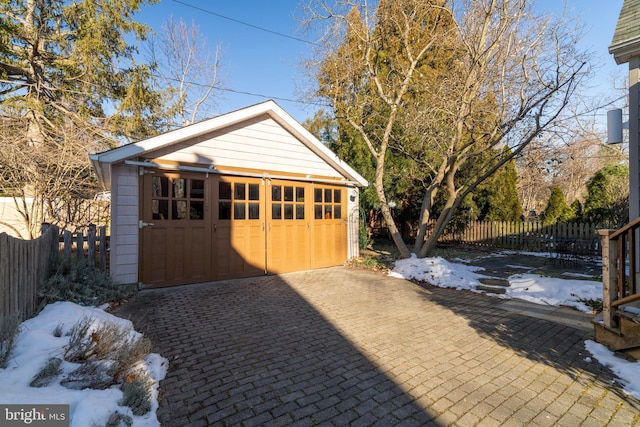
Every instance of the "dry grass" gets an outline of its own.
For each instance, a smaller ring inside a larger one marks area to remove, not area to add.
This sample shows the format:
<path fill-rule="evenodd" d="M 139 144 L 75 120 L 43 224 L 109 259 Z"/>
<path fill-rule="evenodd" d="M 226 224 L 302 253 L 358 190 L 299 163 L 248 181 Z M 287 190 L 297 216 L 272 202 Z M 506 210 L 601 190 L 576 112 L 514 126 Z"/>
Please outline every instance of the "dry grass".
<path fill-rule="evenodd" d="M 84 318 L 71 328 L 69 343 L 65 349 L 64 357 L 68 362 L 84 363 L 81 367 L 74 371 L 80 377 L 84 375 L 83 367 L 103 367 L 98 362 L 108 363 L 108 369 L 101 369 L 98 375 L 90 369 L 86 372 L 86 380 L 89 384 L 92 376 L 100 377 L 96 383 L 109 385 L 121 383 L 123 395 L 122 405 L 130 406 L 136 415 L 146 414 L 150 410 L 152 379 L 147 372 L 140 369 L 140 365 L 151 351 L 152 347 L 151 343 L 146 337 L 136 334 L 131 328 L 112 323 L 107 323 L 94 327 L 95 322 L 93 318 Z M 84 384 L 83 379 L 74 377 L 70 384 L 75 387 L 75 384 Z M 109 374 L 107 380 L 101 377 L 102 374 Z"/>
<path fill-rule="evenodd" d="M 20 325 L 20 313 L 14 313 L 14 314 L 6 317 L 0 318 L 0 368 L 6 368 L 9 358 L 15 344 L 15 341 L 19 333 Z"/>

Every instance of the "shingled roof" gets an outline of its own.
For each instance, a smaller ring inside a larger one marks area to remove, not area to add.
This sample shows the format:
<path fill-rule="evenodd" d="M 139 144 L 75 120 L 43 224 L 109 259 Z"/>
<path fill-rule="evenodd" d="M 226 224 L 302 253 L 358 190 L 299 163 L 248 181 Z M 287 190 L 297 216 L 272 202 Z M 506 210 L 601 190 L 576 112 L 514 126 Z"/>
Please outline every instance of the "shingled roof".
<path fill-rule="evenodd" d="M 631 56 L 640 56 L 640 0 L 625 0 L 621 10 L 612 42 L 609 48 L 609 53 L 613 54 L 617 64 L 622 64 L 628 62 Z"/>

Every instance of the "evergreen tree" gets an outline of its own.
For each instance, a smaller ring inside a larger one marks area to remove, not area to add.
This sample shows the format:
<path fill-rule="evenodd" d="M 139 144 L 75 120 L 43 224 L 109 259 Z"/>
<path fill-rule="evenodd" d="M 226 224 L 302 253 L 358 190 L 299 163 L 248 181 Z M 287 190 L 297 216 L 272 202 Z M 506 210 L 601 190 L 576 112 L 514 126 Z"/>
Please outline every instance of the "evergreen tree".
<path fill-rule="evenodd" d="M 554 186 L 548 201 L 546 209 L 541 213 L 541 219 L 546 223 L 552 224 L 558 222 L 566 222 L 571 216 L 571 210 L 568 205 L 567 201 L 560 187 Z"/>
<path fill-rule="evenodd" d="M 511 159 L 490 178 L 480 185 L 476 192 L 478 196 L 474 198 L 480 210 L 479 219 L 490 221 L 517 221 L 522 219 L 522 207 L 518 198 L 517 185 L 517 172 L 514 158 Z M 504 155 L 511 155 L 510 150 L 506 147 Z"/>
<path fill-rule="evenodd" d="M 585 199 L 584 208 L 584 216 L 587 221 L 603 226 L 618 228 L 627 223 L 629 214 L 629 190 L 628 186 L 629 172 L 628 164 L 611 164 L 601 169 L 591 178 L 587 184 L 588 193 Z"/>

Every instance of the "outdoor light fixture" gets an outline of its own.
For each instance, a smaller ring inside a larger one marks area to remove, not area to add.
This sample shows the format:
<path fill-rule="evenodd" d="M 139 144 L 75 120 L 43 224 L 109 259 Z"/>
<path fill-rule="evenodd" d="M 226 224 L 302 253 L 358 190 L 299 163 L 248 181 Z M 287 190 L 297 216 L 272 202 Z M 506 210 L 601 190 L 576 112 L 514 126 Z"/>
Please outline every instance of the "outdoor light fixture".
<path fill-rule="evenodd" d="M 622 109 L 615 109 L 607 112 L 607 144 L 618 144 L 623 143 L 623 129 L 628 129 L 629 123 L 622 121 Z"/>

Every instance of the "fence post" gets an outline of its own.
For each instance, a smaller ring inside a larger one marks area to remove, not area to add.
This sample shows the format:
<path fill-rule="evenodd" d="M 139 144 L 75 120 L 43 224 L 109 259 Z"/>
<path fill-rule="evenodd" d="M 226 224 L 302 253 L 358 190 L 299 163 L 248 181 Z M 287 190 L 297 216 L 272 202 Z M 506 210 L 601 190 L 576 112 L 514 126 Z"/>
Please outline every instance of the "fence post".
<path fill-rule="evenodd" d="M 49 267 L 53 261 L 57 260 L 59 255 L 59 227 L 48 223 L 42 223 L 42 236 L 47 232 L 52 233 L 49 241 L 49 247 L 47 261 L 47 267 Z"/>
<path fill-rule="evenodd" d="M 101 271 L 106 271 L 106 257 L 107 253 L 106 236 L 106 226 L 101 226 L 99 229 L 99 247 L 100 263 L 100 267 Z"/>
<path fill-rule="evenodd" d="M 609 237 L 615 230 L 598 230 L 602 240 L 602 258 L 603 298 L 603 322 L 606 327 L 612 328 L 617 326 L 614 317 L 614 313 L 610 304 L 617 299 L 617 264 L 619 256 L 619 248 L 616 242 L 611 242 Z M 619 262 L 623 262 L 621 259 Z"/>
<path fill-rule="evenodd" d="M 72 251 L 72 233 L 68 230 L 64 230 L 63 234 L 64 244 L 64 256 L 65 260 L 70 260 Z"/>
<path fill-rule="evenodd" d="M 84 236 L 82 232 L 76 232 L 76 257 L 79 261 L 80 260 L 84 258 Z"/>
<path fill-rule="evenodd" d="M 88 248 L 88 262 L 91 269 L 95 268 L 95 254 L 96 232 L 96 224 L 90 224 L 88 228 L 88 234 L 87 238 Z"/>

